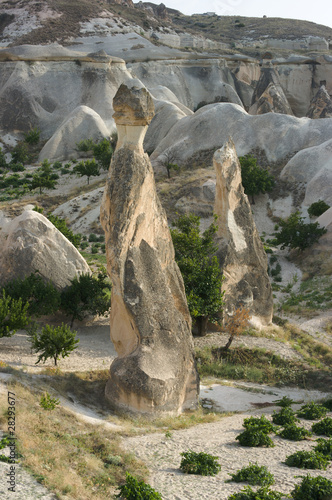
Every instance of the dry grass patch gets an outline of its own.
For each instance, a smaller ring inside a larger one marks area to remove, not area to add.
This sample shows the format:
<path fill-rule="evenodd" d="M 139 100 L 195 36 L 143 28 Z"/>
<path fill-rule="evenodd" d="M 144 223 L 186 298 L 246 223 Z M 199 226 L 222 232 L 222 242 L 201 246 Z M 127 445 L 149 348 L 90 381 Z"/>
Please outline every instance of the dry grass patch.
<path fill-rule="evenodd" d="M 15 392 L 18 447 L 19 453 L 23 456 L 20 460 L 24 467 L 31 471 L 36 478 L 48 488 L 58 494 L 60 498 L 87 500 L 93 498 L 97 500 L 103 500 L 112 496 L 118 485 L 125 480 L 125 473 L 129 472 L 141 479 L 147 479 L 148 472 L 146 467 L 131 454 L 122 450 L 119 436 L 104 427 L 102 430 L 98 427 L 79 421 L 74 414 L 61 407 L 46 412 L 39 406 L 40 394 L 33 392 L 19 383 L 11 383 L 9 391 Z M 5 431 L 7 419 L 7 405 L 5 396 L 1 396 L 1 403 L 2 412 L 0 420 L 1 425 Z"/>

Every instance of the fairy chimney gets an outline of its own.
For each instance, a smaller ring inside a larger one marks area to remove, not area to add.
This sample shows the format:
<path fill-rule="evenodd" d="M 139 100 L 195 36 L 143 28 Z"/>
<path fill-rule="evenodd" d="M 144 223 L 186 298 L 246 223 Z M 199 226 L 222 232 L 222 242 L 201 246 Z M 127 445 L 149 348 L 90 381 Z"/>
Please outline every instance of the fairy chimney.
<path fill-rule="evenodd" d="M 153 172 L 148 155 L 143 152 L 143 141 L 146 130 L 154 114 L 153 102 L 150 93 L 135 79 L 129 84 L 122 84 L 114 98 L 113 104 L 115 112 L 114 117 L 118 130 L 118 145 L 112 159 L 101 207 L 101 220 L 106 239 L 107 269 L 113 285 L 111 301 L 110 334 L 118 355 L 110 367 L 110 377 L 105 390 L 106 397 L 114 410 L 121 413 L 141 414 L 151 417 L 164 414 L 178 414 L 185 409 L 195 407 L 197 403 L 199 381 L 194 360 L 191 321 L 186 299 L 182 276 L 174 259 L 174 251 L 166 216 L 157 195 Z"/>

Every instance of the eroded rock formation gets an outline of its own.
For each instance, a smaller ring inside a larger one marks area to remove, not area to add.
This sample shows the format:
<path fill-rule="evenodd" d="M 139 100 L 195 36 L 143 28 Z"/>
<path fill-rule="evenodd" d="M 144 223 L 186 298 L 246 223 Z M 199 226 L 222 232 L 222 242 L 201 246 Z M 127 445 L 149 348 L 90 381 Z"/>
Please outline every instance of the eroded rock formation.
<path fill-rule="evenodd" d="M 65 288 L 76 275 L 90 272 L 89 266 L 79 252 L 45 216 L 33 210 L 25 210 L 21 215 L 5 223 L 0 231 L 0 243 L 1 247 L 0 262 L 0 284 L 18 278 L 24 278 L 36 270 L 46 280 L 50 281 L 59 289 Z"/>
<path fill-rule="evenodd" d="M 271 287 L 267 272 L 267 258 L 252 216 L 251 209 L 248 199 L 244 192 L 241 180 L 241 169 L 233 142 L 231 140 L 214 154 L 214 164 L 216 172 L 216 194 L 214 212 L 217 216 L 219 247 L 218 257 L 223 271 L 224 279 L 222 288 L 225 292 L 225 313 L 231 316 L 240 305 L 250 310 L 251 320 L 257 326 L 271 323 L 273 311 L 273 303 Z"/>
<path fill-rule="evenodd" d="M 156 193 L 153 171 L 148 157 L 143 151 L 143 141 L 146 130 L 154 114 L 153 101 L 148 91 L 137 80 L 121 85 L 113 101 L 119 138 L 116 152 L 113 157 L 101 207 L 101 221 L 106 234 L 107 266 L 113 285 L 112 289 L 110 326 L 111 338 L 118 354 L 110 369 L 110 378 L 106 387 L 106 396 L 114 410 L 154 416 L 160 414 L 177 414 L 186 408 L 197 405 L 198 376 L 195 368 L 191 330 L 191 320 L 187 305 L 182 277 L 174 258 L 174 251 L 165 213 Z"/>
<path fill-rule="evenodd" d="M 262 68 L 261 75 L 254 92 L 252 99 L 252 105 L 249 110 L 249 114 L 258 115 L 273 112 L 277 113 L 293 115 L 292 110 L 288 102 L 275 70 L 272 67 Z"/>
<path fill-rule="evenodd" d="M 311 102 L 307 113 L 307 117 L 315 119 L 320 118 L 332 118 L 332 102 L 331 98 L 324 85 L 322 85 L 314 97 Z"/>

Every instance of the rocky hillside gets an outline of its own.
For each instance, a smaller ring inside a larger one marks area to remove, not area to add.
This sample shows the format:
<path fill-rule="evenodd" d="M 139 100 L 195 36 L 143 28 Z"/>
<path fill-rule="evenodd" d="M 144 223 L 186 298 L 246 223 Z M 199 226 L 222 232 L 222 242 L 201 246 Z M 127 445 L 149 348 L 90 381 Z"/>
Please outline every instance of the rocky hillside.
<path fill-rule="evenodd" d="M 269 168 L 277 180 L 272 197 L 266 199 L 263 212 L 269 231 L 273 232 L 273 219 L 287 216 L 297 208 L 309 222 L 307 211 L 310 204 L 321 199 L 332 206 L 332 164 L 331 159 L 332 123 L 332 57 L 329 46 L 332 29 L 302 21 L 272 19 L 236 18 L 204 15 L 183 16 L 180 12 L 150 3 L 78 1 L 64 2 L 57 0 L 34 3 L 22 1 L 1 3 L 0 22 L 0 146 L 10 166 L 13 146 L 34 128 L 40 129 L 41 139 L 27 175 L 31 176 L 43 160 L 67 162 L 81 156 L 76 147 L 79 141 L 91 138 L 96 141 L 110 136 L 115 130 L 112 100 L 121 83 L 136 79 L 147 88 L 153 97 L 155 114 L 146 134 L 144 145 L 159 176 L 166 175 L 165 162 L 170 159 L 182 168 L 173 191 L 169 185 L 160 190 L 170 218 L 177 211 L 195 211 L 208 219 L 213 209 L 215 174 L 211 170 L 213 153 L 232 137 L 238 155 L 254 154 L 261 165 Z M 98 195 L 92 195 L 91 218 L 87 217 L 88 209 L 83 207 L 86 218 L 72 217 L 70 206 L 80 205 L 66 189 L 57 205 L 53 202 L 51 207 L 69 219 L 77 230 L 89 231 L 89 224 L 98 224 L 98 207 L 101 189 L 97 185 Z M 2 188 L 1 200 L 14 199 L 16 191 L 14 184 Z M 330 236 L 325 235 L 323 255 L 328 253 Z M 8 185 L 5 176 L 13 174 L 9 171 L 2 171 L 4 185 Z M 186 184 L 191 175 L 195 178 L 191 188 Z M 324 225 L 330 227 L 330 216 L 325 216 Z M 23 179 L 25 172 L 14 174 Z M 16 196 L 23 196 L 19 188 Z"/>

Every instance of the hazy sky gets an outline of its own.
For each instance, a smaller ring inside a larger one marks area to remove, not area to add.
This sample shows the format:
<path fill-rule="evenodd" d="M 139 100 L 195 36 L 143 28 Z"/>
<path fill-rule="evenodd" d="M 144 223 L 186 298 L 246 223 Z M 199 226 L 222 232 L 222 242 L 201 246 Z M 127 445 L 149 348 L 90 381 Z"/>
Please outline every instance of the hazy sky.
<path fill-rule="evenodd" d="M 185 14 L 201 13 L 210 11 L 220 15 L 235 15 L 253 17 L 261 17 L 265 15 L 269 17 L 275 17 L 299 19 L 310 21 L 327 26 L 332 27 L 332 0 L 264 0 L 184 0 L 180 1 L 174 0 L 162 0 L 167 7 L 179 10 Z"/>

